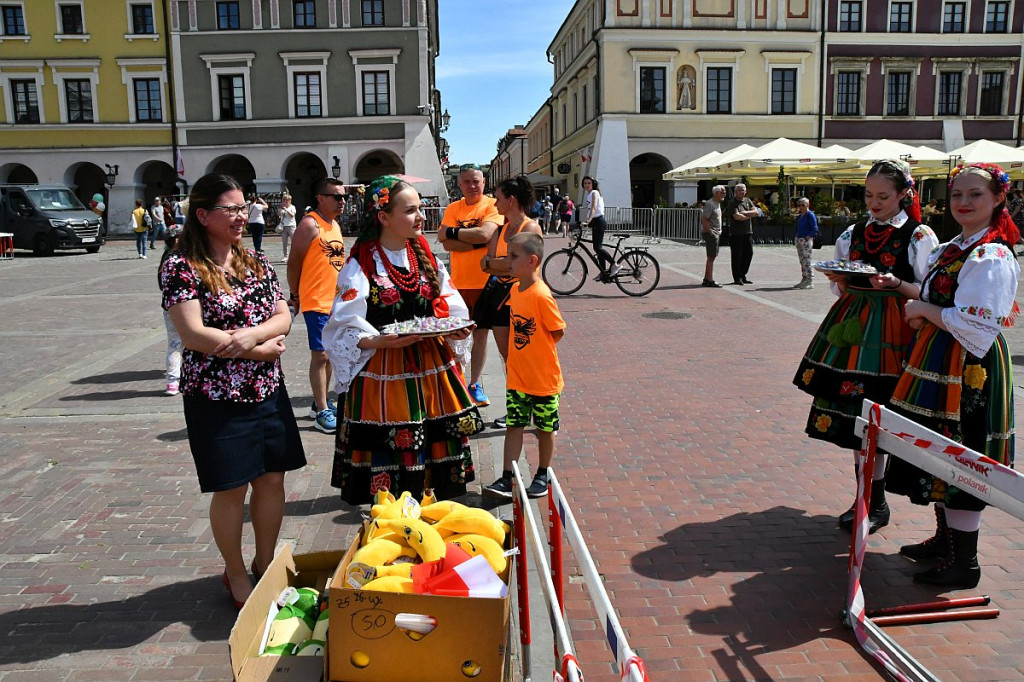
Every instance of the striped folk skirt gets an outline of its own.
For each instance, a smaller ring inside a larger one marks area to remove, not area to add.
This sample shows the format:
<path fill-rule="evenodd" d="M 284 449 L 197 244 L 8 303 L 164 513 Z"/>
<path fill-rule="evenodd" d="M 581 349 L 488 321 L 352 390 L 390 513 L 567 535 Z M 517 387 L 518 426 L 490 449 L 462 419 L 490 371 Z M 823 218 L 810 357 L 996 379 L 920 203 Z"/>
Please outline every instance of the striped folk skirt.
<path fill-rule="evenodd" d="M 973 357 L 950 333 L 926 322 L 914 338 L 905 368 L 889 404 L 890 409 L 936 432 L 1007 466 L 1012 466 L 1014 458 L 1014 430 L 1012 361 L 1002 334 L 998 336 L 984 358 Z M 888 491 L 908 496 L 913 503 L 924 504 L 939 501 L 954 509 L 980 510 L 986 506 L 984 502 L 914 466 L 894 457 L 890 463 L 886 486 Z"/>
<path fill-rule="evenodd" d="M 425 488 L 433 488 L 438 499 L 449 499 L 466 493 L 466 484 L 476 478 L 468 438 L 484 428 L 479 411 L 470 397 L 454 355 L 444 339 L 436 336 L 403 348 L 377 350 L 354 379 L 340 407 L 331 484 L 341 489 L 342 499 L 351 504 L 368 504 L 377 490 L 387 488 L 395 495 L 407 490 L 419 497 Z"/>
<path fill-rule="evenodd" d="M 806 423 L 805 432 L 812 438 L 828 441 L 845 448 L 860 449 L 862 440 L 854 431 L 855 420 L 860 414 L 864 398 L 883 403 L 887 402 L 901 374 L 903 362 L 912 332 L 903 320 L 904 297 L 892 291 L 868 289 L 848 289 L 834 304 L 817 330 L 799 366 L 793 381 L 795 385 L 815 398 Z"/>

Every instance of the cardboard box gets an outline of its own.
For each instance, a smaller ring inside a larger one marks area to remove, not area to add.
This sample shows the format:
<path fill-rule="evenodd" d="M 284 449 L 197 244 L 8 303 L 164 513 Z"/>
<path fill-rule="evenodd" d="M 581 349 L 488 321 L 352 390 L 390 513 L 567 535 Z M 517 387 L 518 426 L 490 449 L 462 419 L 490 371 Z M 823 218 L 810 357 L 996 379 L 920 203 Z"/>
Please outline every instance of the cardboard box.
<path fill-rule="evenodd" d="M 314 587 L 323 593 L 346 553 L 342 551 L 320 552 L 293 556 L 291 546 L 284 543 L 237 617 L 228 642 L 234 681 L 239 682 L 320 682 L 326 669 L 324 657 L 315 656 L 259 656 L 258 653 L 266 624 L 269 606 L 287 586 Z"/>
<path fill-rule="evenodd" d="M 361 541 L 364 528 L 347 552 L 329 587 L 329 634 L 326 681 L 331 682 L 388 682 L 411 680 L 419 682 L 455 682 L 469 678 L 479 682 L 505 682 L 508 678 L 508 658 L 510 599 L 451 597 L 355 590 L 345 585 L 345 571 Z M 437 624 L 434 630 L 420 639 L 415 639 L 395 626 L 395 616 L 401 613 L 417 614 L 435 617 Z M 508 584 L 512 559 L 502 578 Z M 353 658 L 364 666 L 360 667 L 353 663 Z M 513 540 L 510 532 L 506 545 Z"/>

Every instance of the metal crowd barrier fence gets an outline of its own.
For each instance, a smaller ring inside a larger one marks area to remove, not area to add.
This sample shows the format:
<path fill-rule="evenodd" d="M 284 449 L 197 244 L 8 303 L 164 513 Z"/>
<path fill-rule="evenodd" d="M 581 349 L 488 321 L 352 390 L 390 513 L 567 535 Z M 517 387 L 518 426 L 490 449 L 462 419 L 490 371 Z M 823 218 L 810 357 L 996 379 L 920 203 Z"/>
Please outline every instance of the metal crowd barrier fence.
<path fill-rule="evenodd" d="M 516 568 L 522 668 L 524 680 L 530 680 L 530 644 L 531 640 L 526 545 L 530 545 L 534 557 L 538 564 L 541 587 L 550 614 L 554 632 L 555 660 L 560 669 L 553 671 L 554 682 L 583 682 L 583 673 L 564 619 L 564 570 L 562 548 L 563 533 L 580 565 L 585 586 L 603 626 L 622 680 L 633 682 L 650 682 L 642 660 L 629 646 L 596 567 L 556 476 L 549 467 L 548 514 L 550 565 L 542 547 L 544 543 L 518 464 L 513 461 L 514 487 L 513 505 L 516 539 L 520 551 L 516 556 Z"/>
<path fill-rule="evenodd" d="M 880 448 L 958 487 L 971 490 L 972 495 L 1024 521 L 1024 475 L 866 399 L 862 414 L 854 427 L 865 443 L 860 455 L 858 490 L 849 564 L 850 576 L 844 620 L 852 628 L 862 649 L 880 662 L 893 677 L 900 681 L 935 682 L 940 679 L 912 657 L 896 642 L 881 630 L 884 618 L 872 618 L 873 613 L 892 613 L 895 609 L 881 609 L 875 612 L 866 610 L 861 578 L 869 528 L 868 510 L 876 450 Z M 931 609 L 941 610 L 962 606 L 984 605 L 989 601 L 983 597 L 959 600 L 954 604 L 919 604 L 894 608 L 902 613 L 913 613 L 921 619 L 937 615 Z M 997 608 L 977 611 L 945 612 L 937 620 L 991 618 L 998 614 Z"/>
<path fill-rule="evenodd" d="M 436 233 L 439 229 L 443 215 L 444 209 L 440 207 L 429 206 L 431 207 L 421 207 L 421 211 L 425 218 L 423 230 L 424 233 Z"/>

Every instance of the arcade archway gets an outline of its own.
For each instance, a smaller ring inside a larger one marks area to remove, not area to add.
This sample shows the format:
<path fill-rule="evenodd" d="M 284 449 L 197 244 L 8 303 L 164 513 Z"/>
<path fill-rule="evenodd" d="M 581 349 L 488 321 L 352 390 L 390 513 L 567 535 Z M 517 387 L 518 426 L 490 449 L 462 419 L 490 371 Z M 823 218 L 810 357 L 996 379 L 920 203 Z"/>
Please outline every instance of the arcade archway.
<path fill-rule="evenodd" d="M 361 184 L 368 184 L 377 177 L 388 174 L 400 174 L 405 172 L 404 162 L 395 154 L 389 150 L 378 149 L 368 153 L 359 160 L 356 166 L 354 182 Z"/>
<path fill-rule="evenodd" d="M 653 153 L 643 153 L 633 158 L 630 163 L 630 178 L 632 202 L 632 206 L 638 208 L 648 208 L 658 205 L 669 205 L 670 196 L 669 183 L 662 179 L 662 175 L 672 169 L 671 163 L 663 156 Z"/>

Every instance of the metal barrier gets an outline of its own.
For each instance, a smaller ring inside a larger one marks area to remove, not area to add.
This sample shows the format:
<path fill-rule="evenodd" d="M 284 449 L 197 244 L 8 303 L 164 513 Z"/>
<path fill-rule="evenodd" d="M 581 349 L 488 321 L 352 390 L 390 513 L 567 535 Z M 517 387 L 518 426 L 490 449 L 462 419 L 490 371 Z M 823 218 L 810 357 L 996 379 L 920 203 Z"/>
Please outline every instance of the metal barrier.
<path fill-rule="evenodd" d="M 604 214 L 607 226 L 606 234 L 617 233 L 629 233 L 647 236 L 651 236 L 653 232 L 654 220 L 654 208 L 606 207 Z"/>
<path fill-rule="evenodd" d="M 868 510 L 873 471 L 878 447 L 944 480 L 952 481 L 962 488 L 970 488 L 972 495 L 1024 521 L 1024 475 L 881 406 L 865 399 L 861 417 L 856 420 L 855 432 L 863 438 L 864 446 L 859 456 L 858 490 L 849 563 L 850 578 L 844 620 L 853 630 L 862 649 L 876 659 L 896 679 L 910 682 L 938 682 L 939 678 L 911 656 L 879 627 L 886 619 L 873 617 L 876 612 L 893 612 L 890 608 L 873 612 L 866 609 L 861 578 L 869 529 Z M 932 615 L 927 609 L 987 604 L 987 597 L 938 606 L 933 603 L 897 607 L 904 613 L 911 612 L 919 616 Z M 999 614 L 997 609 L 983 611 L 947 612 L 942 620 L 989 618 Z"/>
<path fill-rule="evenodd" d="M 560 669 L 553 671 L 554 681 L 583 682 L 583 672 L 575 655 L 564 619 L 564 568 L 562 558 L 562 542 L 563 532 L 577 559 L 596 612 L 601 620 L 622 679 L 631 682 L 650 682 L 643 662 L 629 646 L 596 567 L 556 476 L 549 467 L 548 507 L 550 566 L 542 548 L 544 543 L 517 463 L 513 461 L 514 494 L 513 498 L 516 539 L 520 550 L 516 557 L 516 568 L 523 678 L 530 680 L 530 627 L 526 545 L 530 544 L 539 567 L 539 575 L 542 591 L 549 610 L 554 631 L 555 660 L 561 662 Z"/>
<path fill-rule="evenodd" d="M 702 210 L 694 208 L 657 208 L 654 215 L 654 232 L 651 236 L 679 241 L 689 241 L 696 242 L 701 239 L 702 225 Z"/>
<path fill-rule="evenodd" d="M 423 229 L 423 233 L 435 233 L 439 230 L 443 216 L 444 208 L 431 206 L 432 207 L 421 207 L 421 211 L 425 217 Z"/>

